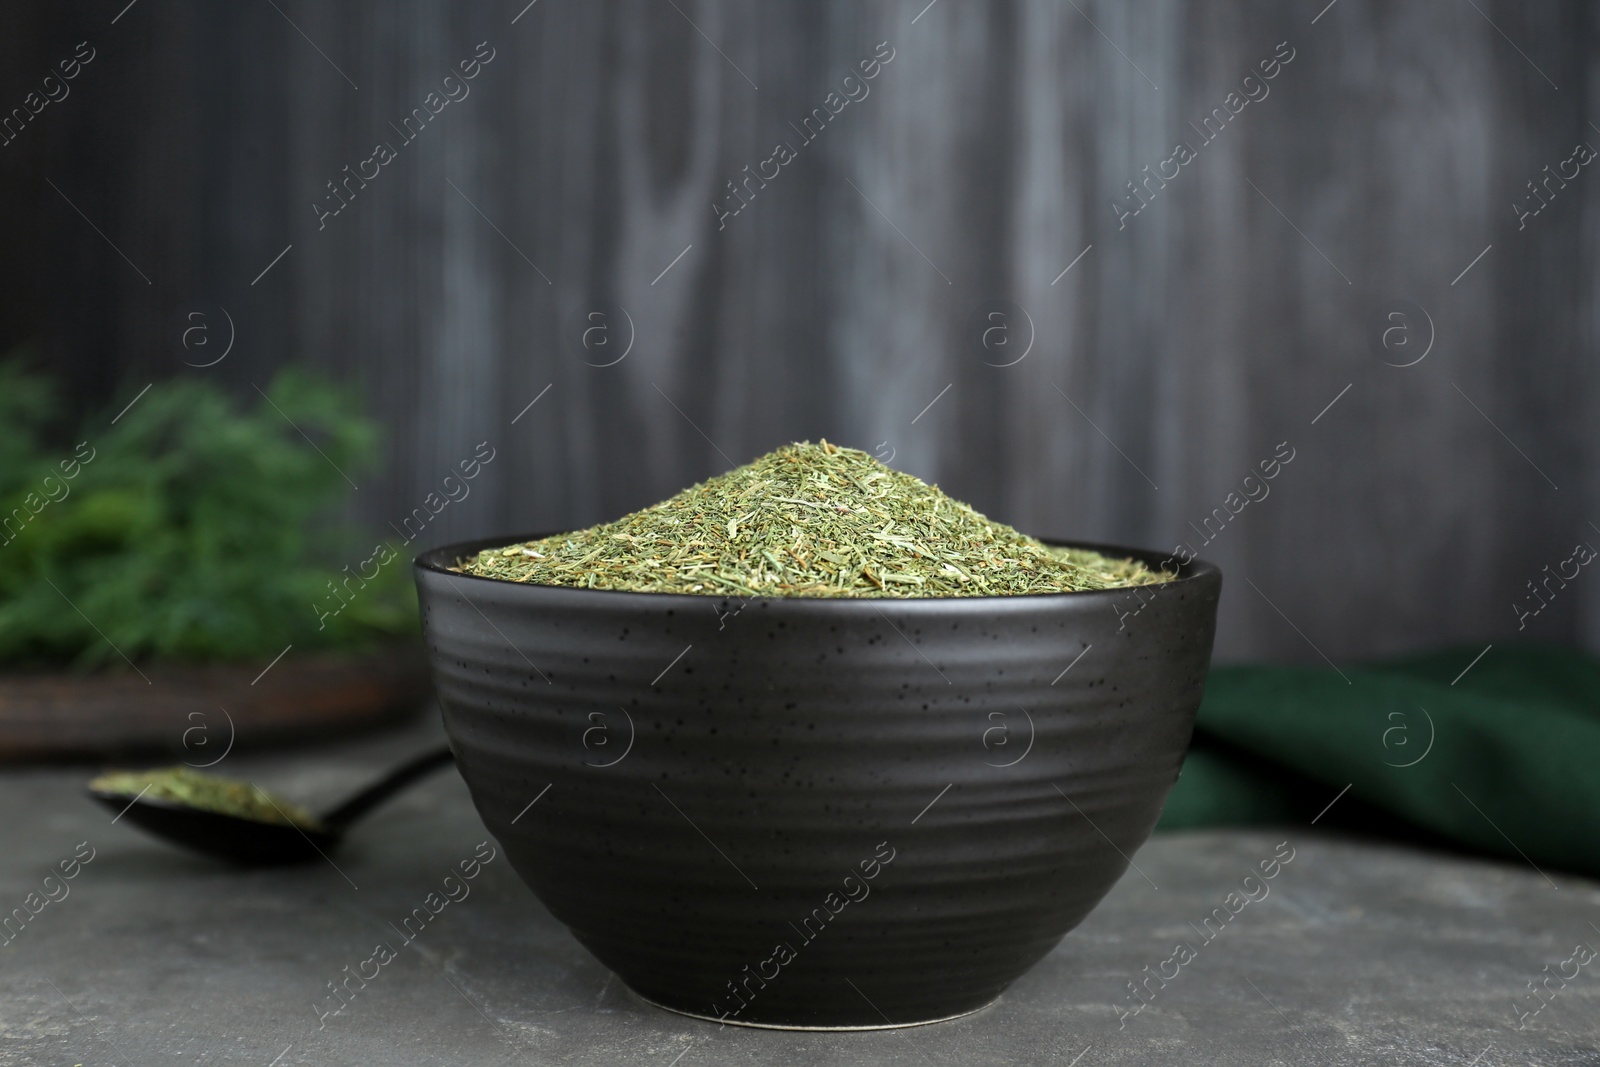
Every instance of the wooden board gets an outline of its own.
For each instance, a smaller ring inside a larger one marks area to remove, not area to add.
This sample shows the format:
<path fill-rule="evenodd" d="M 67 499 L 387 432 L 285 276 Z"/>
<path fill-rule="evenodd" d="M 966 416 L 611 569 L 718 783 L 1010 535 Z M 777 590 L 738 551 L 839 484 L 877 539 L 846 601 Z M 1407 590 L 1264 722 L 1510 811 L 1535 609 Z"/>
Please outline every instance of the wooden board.
<path fill-rule="evenodd" d="M 24 673 L 0 675 L 0 761 L 105 757 L 133 753 L 166 753 L 198 767 L 218 760 L 230 750 L 316 737 L 395 720 L 419 709 L 432 693 L 426 662 L 418 645 L 407 643 L 368 654 L 288 656 L 262 673 L 267 663 L 157 666 L 135 673 L 78 676 L 62 673 Z"/>

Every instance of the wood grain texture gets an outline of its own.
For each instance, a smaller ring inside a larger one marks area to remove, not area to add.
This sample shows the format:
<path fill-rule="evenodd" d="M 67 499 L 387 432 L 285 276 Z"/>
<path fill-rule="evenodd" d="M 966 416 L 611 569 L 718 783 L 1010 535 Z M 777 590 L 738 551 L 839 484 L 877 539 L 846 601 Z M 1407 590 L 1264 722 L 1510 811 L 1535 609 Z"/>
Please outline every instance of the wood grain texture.
<path fill-rule="evenodd" d="M 1512 604 L 1600 520 L 1594 505 L 1595 179 L 1586 169 L 1520 230 L 1511 204 L 1594 130 L 1596 16 L 1580 4 L 1307 3 L 1023 0 L 746 5 L 718 0 L 317 5 L 298 0 L 280 8 L 137 5 L 113 28 L 110 11 L 30 17 L 20 63 L 87 33 L 107 56 L 32 142 L 0 150 L 10 198 L 37 197 L 39 222 L 9 229 L 39 268 L 41 300 L 6 311 L 7 340 L 29 337 L 80 378 L 80 403 L 167 373 L 212 373 L 244 392 L 291 358 L 356 382 L 391 429 L 388 467 L 351 492 L 350 511 L 380 529 L 405 517 L 480 440 L 498 450 L 488 472 L 415 543 L 587 524 L 642 506 L 785 441 L 820 436 L 870 450 L 1031 533 L 1165 548 L 1188 542 L 1227 573 L 1218 654 L 1340 664 L 1428 644 L 1538 638 L 1600 643 L 1600 585 L 1585 573 L 1519 632 Z M 322 230 L 311 206 L 483 41 L 497 57 Z M 208 372 L 184 368 L 178 342 L 185 312 L 221 304 L 239 321 L 237 352 Z M 1406 369 L 1375 340 L 1402 298 L 1424 307 L 1437 337 L 1427 359 Z M 1285 440 L 1296 459 L 1208 544 L 1194 531 Z M 1282 41 L 1295 57 L 1207 144 L 1195 130 Z M 895 58 L 809 141 L 796 129 L 882 41 Z M 1198 151 L 1135 217 L 1112 208 L 1183 139 Z M 782 141 L 797 155 L 720 226 L 715 206 Z M 149 287 L 45 185 L 54 176 L 157 283 Z M 585 350 L 581 339 L 599 312 L 614 348 Z"/>

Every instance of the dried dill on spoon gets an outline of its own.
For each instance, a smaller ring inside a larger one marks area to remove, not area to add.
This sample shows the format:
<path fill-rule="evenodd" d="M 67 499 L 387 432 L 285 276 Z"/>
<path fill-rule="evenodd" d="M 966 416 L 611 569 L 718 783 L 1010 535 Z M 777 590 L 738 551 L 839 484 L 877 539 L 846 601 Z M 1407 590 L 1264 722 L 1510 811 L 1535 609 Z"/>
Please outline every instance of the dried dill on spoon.
<path fill-rule="evenodd" d="M 464 573 L 519 582 L 583 588 L 724 596 L 818 597 L 944 597 L 1009 595 L 1091 590 L 1157 583 L 1174 577 L 1135 561 L 1113 559 L 1082 550 L 1053 548 L 986 517 L 921 480 L 887 467 L 865 452 L 823 442 L 788 445 L 636 513 L 588 529 L 479 553 L 458 567 Z"/>
<path fill-rule="evenodd" d="M 103 794 L 125 796 L 131 800 L 145 798 L 250 821 L 296 827 L 317 831 L 324 829 L 317 817 L 297 806 L 267 794 L 251 784 L 199 773 L 184 765 L 137 772 L 111 772 L 89 782 L 89 789 Z"/>

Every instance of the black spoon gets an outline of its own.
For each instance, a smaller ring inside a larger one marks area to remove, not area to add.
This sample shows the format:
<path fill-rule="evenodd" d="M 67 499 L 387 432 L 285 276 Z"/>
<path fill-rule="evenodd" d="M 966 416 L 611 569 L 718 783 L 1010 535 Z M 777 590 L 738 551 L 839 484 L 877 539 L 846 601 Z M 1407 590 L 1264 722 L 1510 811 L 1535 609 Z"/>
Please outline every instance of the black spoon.
<path fill-rule="evenodd" d="M 450 748 L 441 747 L 411 760 L 322 815 L 303 821 L 275 822 L 216 811 L 166 797 L 130 796 L 129 792 L 95 787 L 103 778 L 90 783 L 89 796 L 151 833 L 182 846 L 250 866 L 276 865 L 308 861 L 332 852 L 352 823 L 417 780 L 454 760 Z M 256 792 L 292 821 L 292 816 L 258 788 Z"/>

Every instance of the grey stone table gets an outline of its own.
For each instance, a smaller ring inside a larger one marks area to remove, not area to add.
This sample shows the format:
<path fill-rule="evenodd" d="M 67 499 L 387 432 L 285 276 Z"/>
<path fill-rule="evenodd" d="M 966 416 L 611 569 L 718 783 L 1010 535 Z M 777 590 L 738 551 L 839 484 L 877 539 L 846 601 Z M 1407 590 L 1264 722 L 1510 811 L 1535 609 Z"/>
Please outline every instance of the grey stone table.
<path fill-rule="evenodd" d="M 57 896 L 0 946 L 0 1065 L 1600 1064 L 1600 960 L 1580 965 L 1574 945 L 1600 945 L 1600 885 L 1555 872 L 1319 834 L 1314 828 L 1158 836 L 1092 916 L 994 1006 L 952 1023 L 865 1033 L 803 1033 L 717 1027 L 641 1004 L 548 915 L 498 854 L 408 945 L 394 928 L 487 838 L 460 780 L 448 770 L 370 817 L 330 862 L 288 870 L 238 872 L 152 841 L 94 805 L 81 792 L 88 769 L 14 769 L 0 774 L 0 911 Z M 432 718 L 313 752 L 232 756 L 219 769 L 314 806 L 441 736 Z M 1294 857 L 1224 925 L 1204 923 L 1285 840 Z M 329 984 L 358 969 L 376 973 L 338 1015 Z M 68 882 L 43 881 L 61 862 L 92 855 Z M 384 941 L 397 950 L 389 963 L 364 963 Z M 1148 978 L 1138 1015 L 1127 983 Z M 1562 971 L 1535 1000 L 1528 983 Z"/>

